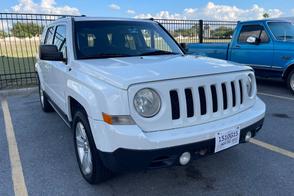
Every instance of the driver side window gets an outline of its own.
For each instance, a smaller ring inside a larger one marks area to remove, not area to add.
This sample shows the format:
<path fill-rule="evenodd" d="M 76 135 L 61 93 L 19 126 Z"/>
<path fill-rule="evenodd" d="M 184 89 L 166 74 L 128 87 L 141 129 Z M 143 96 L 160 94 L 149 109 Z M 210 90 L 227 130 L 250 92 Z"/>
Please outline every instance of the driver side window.
<path fill-rule="evenodd" d="M 260 39 L 260 42 L 258 43 L 267 43 L 269 42 L 269 38 L 263 26 L 259 25 L 244 25 L 241 30 L 238 40 L 239 43 L 247 43 L 247 38 L 251 36 L 253 36 Z"/>

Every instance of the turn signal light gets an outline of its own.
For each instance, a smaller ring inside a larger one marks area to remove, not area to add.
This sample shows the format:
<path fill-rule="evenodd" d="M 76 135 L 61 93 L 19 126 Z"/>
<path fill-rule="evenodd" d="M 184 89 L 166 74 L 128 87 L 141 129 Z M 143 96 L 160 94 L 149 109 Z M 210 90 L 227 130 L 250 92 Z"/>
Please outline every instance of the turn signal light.
<path fill-rule="evenodd" d="M 104 113 L 102 113 L 103 119 L 103 121 L 109 124 L 114 125 L 131 125 L 135 124 L 135 123 L 131 116 L 127 115 L 111 115 Z"/>

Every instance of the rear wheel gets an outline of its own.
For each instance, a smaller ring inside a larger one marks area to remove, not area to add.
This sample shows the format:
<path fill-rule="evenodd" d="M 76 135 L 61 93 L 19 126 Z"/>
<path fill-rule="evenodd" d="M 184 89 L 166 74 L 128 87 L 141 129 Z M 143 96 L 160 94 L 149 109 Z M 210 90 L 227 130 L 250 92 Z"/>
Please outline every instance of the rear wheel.
<path fill-rule="evenodd" d="M 104 165 L 98 154 L 91 132 L 87 116 L 84 111 L 77 111 L 74 116 L 73 127 L 74 137 L 75 151 L 81 174 L 82 174 L 85 180 L 91 184 L 97 184 L 101 182 L 105 181 L 111 177 L 111 172 Z"/>
<path fill-rule="evenodd" d="M 294 94 L 294 70 L 292 70 L 289 74 L 287 80 L 287 85 L 290 91 Z"/>

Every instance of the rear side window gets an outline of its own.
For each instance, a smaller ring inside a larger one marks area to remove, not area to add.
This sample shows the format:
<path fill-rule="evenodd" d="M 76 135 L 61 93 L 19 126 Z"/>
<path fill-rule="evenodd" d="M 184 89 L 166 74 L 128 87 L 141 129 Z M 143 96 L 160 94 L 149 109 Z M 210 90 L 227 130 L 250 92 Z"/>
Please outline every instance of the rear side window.
<path fill-rule="evenodd" d="M 56 32 L 55 32 L 53 44 L 57 46 L 58 50 L 62 52 L 63 53 L 63 57 L 67 58 L 66 57 L 66 27 L 63 25 L 61 25 L 56 27 Z"/>
<path fill-rule="evenodd" d="M 45 38 L 44 44 L 52 44 L 54 32 L 54 27 L 49 27 L 47 30 Z"/>
<path fill-rule="evenodd" d="M 256 37 L 260 39 L 260 43 L 265 43 L 269 42 L 269 38 L 266 32 L 265 31 L 264 27 L 260 25 L 244 25 L 241 30 L 238 40 L 239 43 L 246 43 L 246 41 L 248 37 L 252 36 Z"/>

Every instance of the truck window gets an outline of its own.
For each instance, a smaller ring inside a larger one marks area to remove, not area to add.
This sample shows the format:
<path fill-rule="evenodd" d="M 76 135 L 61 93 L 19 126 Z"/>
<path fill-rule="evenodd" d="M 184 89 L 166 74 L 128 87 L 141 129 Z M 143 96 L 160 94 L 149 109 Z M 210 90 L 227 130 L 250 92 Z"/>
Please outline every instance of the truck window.
<path fill-rule="evenodd" d="M 289 40 L 293 41 L 294 39 L 294 25 L 292 23 L 288 22 L 269 22 L 268 25 L 270 29 L 274 35 L 277 40 L 284 41 L 289 41 Z"/>
<path fill-rule="evenodd" d="M 49 27 L 47 30 L 47 32 L 45 38 L 44 44 L 52 44 L 53 37 L 54 31 L 54 27 Z"/>
<path fill-rule="evenodd" d="M 252 36 L 256 37 L 260 39 L 260 43 L 265 43 L 269 42 L 269 38 L 266 32 L 265 31 L 264 27 L 260 25 L 244 25 L 241 30 L 238 40 L 239 43 L 246 43 L 246 41 L 248 37 Z"/>
<path fill-rule="evenodd" d="M 56 27 L 56 32 L 55 32 L 53 44 L 57 46 L 58 50 L 62 52 L 63 53 L 63 57 L 66 58 L 66 27 L 63 25 L 61 25 Z"/>

